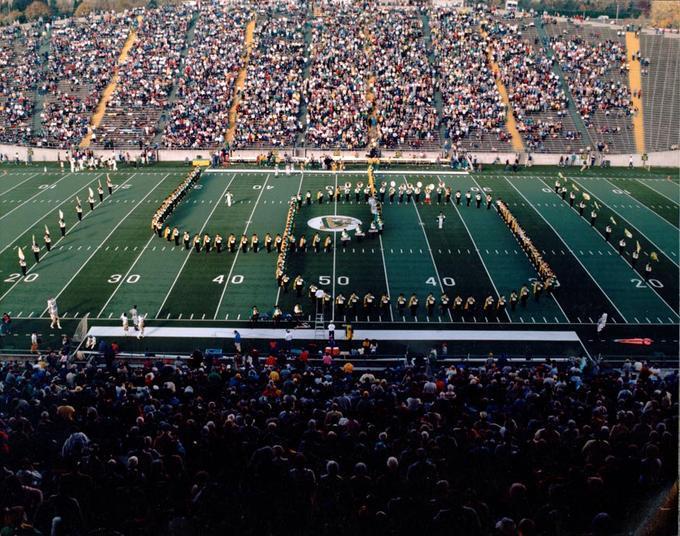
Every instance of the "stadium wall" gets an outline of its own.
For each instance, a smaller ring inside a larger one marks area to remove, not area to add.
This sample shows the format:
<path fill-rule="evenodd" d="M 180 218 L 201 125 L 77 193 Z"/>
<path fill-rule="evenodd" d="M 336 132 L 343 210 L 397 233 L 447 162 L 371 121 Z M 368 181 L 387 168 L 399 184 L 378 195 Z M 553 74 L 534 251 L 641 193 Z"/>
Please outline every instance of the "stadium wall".
<path fill-rule="evenodd" d="M 0 145 L 0 152 L 12 160 L 18 155 L 19 159 L 26 160 L 30 149 L 33 162 L 53 162 L 64 158 L 66 150 L 62 149 L 30 147 L 11 145 Z M 447 161 L 445 152 L 427 151 L 382 151 L 381 157 L 383 161 L 397 163 L 434 163 Z M 297 158 L 320 158 L 329 154 L 335 157 L 342 157 L 345 162 L 366 162 L 368 158 L 366 151 L 342 151 L 307 149 L 276 149 L 281 153 L 288 153 Z M 158 151 L 158 160 L 166 162 L 188 162 L 192 160 L 209 158 L 215 149 L 169 150 Z M 653 152 L 648 154 L 648 164 L 657 167 L 680 167 L 680 150 L 673 151 Z M 602 155 L 602 159 L 608 160 L 613 167 L 627 167 L 632 156 L 635 167 L 643 165 L 641 154 L 616 154 L 614 155 Z M 471 152 L 482 164 L 491 164 L 498 161 L 503 163 L 507 160 L 514 161 L 517 153 L 493 153 Z M 254 162 L 258 155 L 268 152 L 268 147 L 255 150 L 236 150 L 231 153 L 231 161 Z M 561 156 L 570 156 L 566 153 L 560 154 L 532 153 L 533 163 L 537 165 L 557 165 Z M 112 156 L 122 153 L 129 154 L 134 158 L 142 151 L 131 149 L 109 150 L 95 150 L 94 154 Z M 523 154 L 521 160 L 525 161 L 527 154 Z"/>

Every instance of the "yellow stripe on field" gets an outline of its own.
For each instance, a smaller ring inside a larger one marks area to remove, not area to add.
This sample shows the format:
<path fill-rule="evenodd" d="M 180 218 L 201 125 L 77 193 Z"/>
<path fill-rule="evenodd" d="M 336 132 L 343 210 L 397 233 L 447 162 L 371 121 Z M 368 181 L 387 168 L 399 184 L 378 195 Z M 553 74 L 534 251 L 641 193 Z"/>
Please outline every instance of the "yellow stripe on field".
<path fill-rule="evenodd" d="M 490 67 L 493 73 L 497 88 L 503 102 L 506 108 L 506 131 L 510 134 L 512 143 L 513 150 L 522 152 L 524 149 L 524 143 L 517 127 L 517 123 L 509 99 L 507 89 L 501 79 L 501 73 L 498 64 L 494 61 L 490 46 L 487 50 L 487 59 Z M 480 29 L 480 33 L 485 39 L 489 36 L 484 30 Z"/>
<path fill-rule="evenodd" d="M 627 61 L 629 68 L 628 73 L 630 90 L 632 95 L 632 103 L 634 108 L 633 121 L 633 126 L 635 145 L 637 153 L 641 154 L 645 153 L 644 117 L 643 112 L 643 106 L 641 96 L 642 85 L 641 66 L 639 60 L 633 60 L 633 57 L 639 55 L 640 49 L 640 37 L 634 32 L 626 32 L 626 51 Z"/>
<path fill-rule="evenodd" d="M 253 18 L 246 26 L 244 38 L 244 47 L 245 51 L 242 65 L 234 84 L 233 97 L 232 103 L 229 112 L 229 125 L 225 137 L 227 143 L 230 144 L 234 141 L 238 116 L 238 110 L 242 96 L 242 92 L 246 79 L 247 73 L 252 47 L 256 22 L 256 18 Z"/>
<path fill-rule="evenodd" d="M 105 114 L 108 103 L 116 88 L 120 78 L 118 67 L 125 62 L 133 45 L 136 40 L 137 34 L 135 27 L 131 28 L 127 38 L 122 48 L 116 65 L 114 68 L 114 73 L 109 83 L 103 92 L 96 109 L 91 118 L 88 132 L 82 140 L 80 144 L 80 148 L 86 148 L 90 146 L 93 131 L 99 126 Z M 142 21 L 142 16 L 137 16 L 138 28 Z"/>

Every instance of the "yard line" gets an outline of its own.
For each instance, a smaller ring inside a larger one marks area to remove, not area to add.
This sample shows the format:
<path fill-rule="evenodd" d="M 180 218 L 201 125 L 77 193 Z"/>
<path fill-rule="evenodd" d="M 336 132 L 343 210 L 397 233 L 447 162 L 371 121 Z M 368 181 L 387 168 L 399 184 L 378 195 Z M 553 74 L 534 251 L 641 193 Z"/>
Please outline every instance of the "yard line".
<path fill-rule="evenodd" d="M 17 237 L 21 237 L 27 232 L 50 214 L 54 212 L 66 204 L 68 200 L 66 200 L 58 206 L 44 214 L 39 217 L 36 221 L 31 224 L 23 231 L 18 234 L 17 233 Z M 93 184 L 102 173 L 101 173 L 96 177 L 89 183 L 84 186 L 73 194 L 74 197 L 81 191 Z M 4 253 L 4 252 L 14 244 L 14 241 L 0 250 L 0 254 Z M 131 175 L 129 179 L 124 182 L 127 182 L 137 174 Z M 85 217 L 85 213 L 83 217 Z"/>
<path fill-rule="evenodd" d="M 428 251 L 436 274 L 440 289 L 441 293 L 444 294 L 444 289 L 441 280 L 440 275 L 435 262 L 432 251 L 427 234 L 425 230 L 424 223 L 421 218 L 417 205 L 414 198 L 413 205 L 416 212 L 419 223 L 421 229 L 426 242 Z M 448 310 L 449 317 L 451 321 L 453 321 L 452 316 L 450 310 Z M 404 184 L 408 184 L 406 176 L 403 177 Z"/>
<path fill-rule="evenodd" d="M 29 180 L 34 177 L 38 175 L 40 173 L 36 173 L 29 176 L 29 177 L 22 181 L 17 184 L 16 185 L 1 193 L 0 192 L 0 197 L 5 195 L 7 194 L 18 187 L 22 185 Z"/>
<path fill-rule="evenodd" d="M 336 260 L 337 238 L 337 234 L 335 231 L 333 234 L 333 251 L 332 280 L 332 292 L 331 315 L 331 321 L 335 321 L 335 308 L 336 286 Z M 337 216 L 337 204 L 338 200 L 336 195 L 338 182 L 337 179 L 337 172 L 334 175 L 334 216 Z"/>
<path fill-rule="evenodd" d="M 41 194 L 51 189 L 52 188 L 42 189 L 22 203 L 17 206 L 0 217 L 1 221 L 12 213 L 20 208 Z M 65 175 L 52 184 L 56 185 L 57 184 L 66 178 L 70 175 L 70 173 Z"/>
<path fill-rule="evenodd" d="M 581 261 L 576 254 L 550 223 L 529 201 L 512 183 L 505 175 L 504 178 L 512 188 L 516 190 L 518 193 L 528 204 L 554 232 L 556 236 L 560 239 L 567 249 L 579 263 L 599 289 L 601 290 L 603 294 L 625 322 L 628 323 L 628 321 L 618 308 L 609 297 L 608 295 Z"/>
<path fill-rule="evenodd" d="M 124 276 L 120 280 L 109 297 L 104 305 L 99 312 L 97 316 L 100 317 L 110 302 L 122 285 L 136 265 L 140 258 L 156 235 L 153 232 L 150 238 L 145 245 L 141 250 L 139 254 L 135 259 L 130 267 Z M 164 181 L 169 175 L 169 173 L 163 177 L 162 181 Z"/>
<path fill-rule="evenodd" d="M 217 315 L 224 297 L 235 266 L 240 252 L 242 248 L 238 248 L 235 255 L 224 285 L 213 319 L 217 319 Z M 266 189 L 266 186 L 269 179 L 270 175 L 267 175 L 254 205 L 242 234 L 245 235 L 252 221 L 253 217 L 263 193 Z"/>
<path fill-rule="evenodd" d="M 41 255 L 41 261 L 52 251 L 56 251 L 56 246 L 67 236 L 72 232 L 75 227 L 83 221 L 91 214 L 93 214 L 93 211 L 89 211 L 83 215 L 83 220 L 76 221 L 74 224 L 67 229 L 65 236 L 60 236 L 58 240 L 52 245 L 52 250 L 50 251 L 45 251 L 45 253 Z M 1 297 L 0 295 L 0 301 L 6 297 L 23 278 L 23 277 L 17 280 Z M 27 270 L 27 276 L 31 271 L 32 269 L 39 266 L 39 263 L 35 263 L 30 266 Z M 137 174 L 133 174 L 124 182 L 128 182 Z"/>
<path fill-rule="evenodd" d="M 555 303 L 562 313 L 566 321 L 570 323 L 570 320 L 566 313 L 556 298 L 553 292 L 550 292 L 550 295 L 553 299 Z M 480 192 L 484 191 L 480 184 L 476 180 L 472 174 L 470 177 L 477 186 Z M 494 202 L 493 209 L 497 212 L 499 212 L 496 205 Z M 528 255 L 527 256 L 527 260 L 530 262 Z M 514 240 L 517 240 L 516 236 Z M 534 269 L 535 271 L 535 266 Z"/>
<path fill-rule="evenodd" d="M 301 191 L 303 182 L 304 180 L 304 174 L 301 174 L 301 176 L 298 188 L 296 195 L 299 195 Z M 277 290 L 276 304 L 278 307 L 280 297 L 281 289 L 280 285 Z M 335 243 L 334 245 L 334 252 L 335 250 Z M 333 308 L 334 306 L 336 304 L 333 304 Z"/>
<path fill-rule="evenodd" d="M 157 320 L 161 312 L 180 276 L 193 251 L 190 249 L 185 258 L 185 259 L 175 277 L 173 282 L 155 316 Z M 221 203 L 220 202 L 216 202 L 213 207 L 198 234 L 202 235 L 204 230 L 213 214 L 217 208 Z M 233 181 L 237 174 L 233 174 L 230 180 L 219 198 L 221 200 L 226 194 Z"/>
<path fill-rule="evenodd" d="M 639 179 L 633 179 L 637 182 L 641 184 L 657 194 L 660 195 L 673 203 L 673 204 L 677 206 L 679 204 L 678 200 L 675 200 L 667 196 L 667 195 L 660 191 L 654 188 L 648 184 L 648 181 L 644 181 Z"/>
<path fill-rule="evenodd" d="M 473 237 L 464 219 L 461 215 L 459 210 L 453 199 L 449 201 L 454 208 L 458 216 L 466 230 L 474 246 L 475 246 L 476 252 L 495 291 L 498 299 L 500 298 L 500 294 L 493 280 Z M 513 323 L 510 315 L 506 308 L 503 309 L 509 322 Z"/>
<path fill-rule="evenodd" d="M 130 215 L 134 211 L 138 208 L 147 197 L 162 183 L 164 179 L 161 179 L 140 201 L 139 203 L 135 203 L 134 205 L 119 222 L 119 223 L 115 225 L 111 231 L 100 244 L 84 262 L 61 290 L 54 298 L 56 300 L 66 289 L 89 262 L 103 245 L 105 244 L 118 228 Z M 45 309 L 42 314 L 44 315 L 48 310 Z"/>
<path fill-rule="evenodd" d="M 633 223 L 612 207 L 612 205 L 604 201 L 602 197 L 591 193 L 590 196 L 597 198 L 614 213 L 618 215 L 621 220 L 628 223 L 632 227 L 660 252 L 664 254 L 669 261 L 679 267 L 678 261 L 673 259 L 671 256 L 672 251 L 667 252 L 662 248 L 660 247 L 645 234 Z M 673 232 L 677 233 L 678 229 L 642 203 L 636 200 L 627 194 L 623 193 L 626 195 L 637 204 L 653 214 L 667 225 L 674 228 Z M 574 181 L 585 190 L 586 190 L 579 182 Z M 620 189 L 612 184 L 610 181 L 606 181 L 617 189 Z M 546 186 L 549 185 L 543 181 Z"/>

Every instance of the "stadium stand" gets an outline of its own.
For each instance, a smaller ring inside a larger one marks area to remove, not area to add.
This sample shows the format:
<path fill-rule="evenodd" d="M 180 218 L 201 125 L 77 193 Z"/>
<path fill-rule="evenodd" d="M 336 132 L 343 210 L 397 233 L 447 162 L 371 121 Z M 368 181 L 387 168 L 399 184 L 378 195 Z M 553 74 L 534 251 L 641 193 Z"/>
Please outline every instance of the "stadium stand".
<path fill-rule="evenodd" d="M 680 106 L 679 102 L 680 86 L 680 40 L 678 34 L 660 35 L 651 35 L 645 33 L 641 34 L 641 54 L 644 59 L 643 88 L 644 115 L 646 139 L 646 147 L 648 151 L 663 151 L 680 147 Z"/>
<path fill-rule="evenodd" d="M 169 96 L 179 73 L 180 57 L 185 45 L 188 26 L 194 10 L 193 4 L 181 4 L 177 6 L 167 5 L 160 8 L 147 10 L 142 13 L 142 21 L 137 33 L 137 38 L 127 59 L 120 67 L 120 79 L 112 96 L 101 124 L 93 136 L 92 145 L 96 147 L 122 148 L 137 147 L 141 148 L 149 144 L 157 134 L 156 127 L 162 112 L 169 107 Z"/>
<path fill-rule="evenodd" d="M 251 54 L 244 90 L 238 113 L 234 144 L 235 148 L 258 147 L 292 147 L 300 128 L 298 116 L 300 109 L 304 47 L 303 26 L 307 10 L 303 2 L 292 1 L 285 3 L 271 2 L 258 6 L 254 48 Z"/>
<path fill-rule="evenodd" d="M 647 151 L 666 151 L 679 146 L 680 114 L 677 104 L 679 35 L 641 31 L 642 119 L 633 127 L 638 94 L 631 95 L 625 27 L 558 17 L 505 16 L 500 12 L 479 7 L 464 13 L 451 8 L 431 8 L 376 3 L 373 17 L 357 4 L 292 0 L 288 2 L 176 4 L 57 20 L 52 23 L 14 24 L 0 30 L 0 141 L 66 149 L 87 138 L 86 147 L 127 149 L 154 146 L 162 148 L 292 148 L 300 143 L 309 148 L 356 150 L 377 141 L 382 148 L 397 150 L 466 150 L 492 152 L 527 149 L 535 152 L 569 154 L 591 147 L 605 154 L 631 154 L 639 151 L 643 134 Z M 522 140 L 504 123 L 505 109 L 491 70 L 498 66 Z M 140 24 L 127 60 L 117 66 L 123 45 L 135 25 Z M 244 27 L 256 17 L 253 52 L 246 54 Z M 106 104 L 103 118 L 87 130 L 100 103 Z M 243 72 L 243 90 L 237 90 L 235 82 Z M 116 86 L 109 101 L 107 91 Z"/>
<path fill-rule="evenodd" d="M 116 346 L 101 340 L 97 349 L 108 366 L 68 362 L 55 351 L 34 363 L 4 362 L 0 367 L 3 421 L 0 443 L 3 467 L 0 477 L 0 503 L 6 512 L 2 525 L 8 529 L 33 527 L 43 534 L 90 534 L 103 527 L 126 534 L 371 534 L 375 535 L 450 534 L 451 527 L 467 535 L 556 534 L 616 534 L 627 514 L 677 473 L 677 374 L 626 361 L 621 369 L 607 369 L 584 362 L 517 364 L 491 358 L 481 364 L 438 365 L 436 361 L 416 360 L 411 366 L 379 371 L 357 371 L 350 362 L 323 358 L 325 365 L 312 365 L 305 347 L 289 354 L 281 341 L 271 341 L 268 358 L 248 354 L 223 363 L 196 351 L 189 362 L 146 361 L 140 368 L 115 360 Z"/>
<path fill-rule="evenodd" d="M 42 132 L 38 133 L 42 144 L 62 148 L 68 148 L 78 143 L 86 133 L 90 119 L 98 103 L 102 91 L 109 81 L 121 47 L 129 31 L 130 13 L 125 12 L 116 14 L 92 15 L 82 19 L 67 19 L 52 26 L 48 63 L 44 107 L 41 119 Z"/>
<path fill-rule="evenodd" d="M 438 147 L 437 113 L 434 104 L 434 78 L 424 45 L 422 21 L 417 10 L 391 10 L 381 7 L 366 26 L 366 36 L 370 42 L 372 75 L 374 76 L 375 112 L 380 145 L 387 148 L 412 148 L 429 149 Z"/>
<path fill-rule="evenodd" d="M 625 36 L 623 31 L 599 27 L 594 28 L 579 24 L 556 22 L 545 26 L 551 38 L 551 45 L 569 82 L 569 88 L 576 103 L 577 109 L 586 124 L 590 137 L 597 149 L 603 152 L 628 153 L 636 151 L 632 131 L 632 106 L 627 74 Z"/>
<path fill-rule="evenodd" d="M 31 123 L 35 94 L 39 81 L 38 77 L 40 57 L 39 50 L 41 34 L 40 25 L 30 24 L 23 27 L 12 26 L 0 28 L 0 141 L 7 143 L 24 143 L 31 138 Z"/>
<path fill-rule="evenodd" d="M 367 146 L 368 140 L 368 123 L 371 106 L 366 97 L 369 66 L 364 47 L 364 40 L 361 29 L 365 24 L 366 13 L 362 10 L 347 4 L 336 5 L 330 3 L 322 8 L 314 18 L 312 30 L 310 77 L 304 82 L 305 97 L 308 107 L 308 127 L 306 133 L 306 144 L 312 147 L 353 149 Z"/>
<path fill-rule="evenodd" d="M 480 21 L 475 13 L 463 13 L 457 10 L 439 9 L 433 11 L 433 43 L 438 71 L 438 86 L 442 94 L 443 102 L 443 110 L 442 115 L 447 137 L 454 147 L 479 151 L 512 151 L 505 127 L 505 108 L 493 80 L 493 76 L 487 63 L 486 50 L 489 42 L 480 34 L 478 27 Z"/>
<path fill-rule="evenodd" d="M 205 4 L 200 5 L 200 15 L 192 44 L 185 62 L 182 76 L 178 84 L 177 92 L 163 136 L 163 146 L 169 148 L 183 148 L 187 147 L 208 148 L 220 147 L 224 144 L 224 136 L 229 126 L 229 112 L 234 90 L 234 84 L 242 60 L 245 23 L 250 17 L 250 10 L 245 6 Z"/>

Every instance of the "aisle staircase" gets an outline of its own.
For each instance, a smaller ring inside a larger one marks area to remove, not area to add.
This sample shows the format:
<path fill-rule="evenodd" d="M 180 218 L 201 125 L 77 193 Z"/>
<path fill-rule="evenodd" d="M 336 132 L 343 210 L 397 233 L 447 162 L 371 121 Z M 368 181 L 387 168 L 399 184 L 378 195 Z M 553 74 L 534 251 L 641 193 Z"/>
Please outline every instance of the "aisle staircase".
<path fill-rule="evenodd" d="M 52 29 L 52 25 L 45 25 L 45 35 L 42 36 L 38 52 L 40 59 L 40 72 L 36 86 L 35 91 L 33 108 L 31 120 L 32 124 L 31 130 L 33 135 L 42 136 L 42 120 L 41 116 L 44 109 L 45 95 L 41 90 L 42 85 L 47 77 Z"/>
<path fill-rule="evenodd" d="M 100 124 L 106 112 L 107 105 L 115 91 L 120 78 L 118 67 L 125 62 L 137 38 L 137 32 L 142 22 L 142 16 L 138 15 L 135 22 L 131 27 L 127 38 L 122 48 L 114 70 L 113 75 L 109 83 L 103 92 L 98 105 L 90 121 L 87 133 L 80 144 L 80 148 L 88 148 L 92 140 L 92 134 Z"/>
<path fill-rule="evenodd" d="M 302 73 L 302 78 L 301 87 L 304 88 L 307 80 L 309 80 L 311 68 L 311 54 L 312 32 L 312 20 L 315 16 L 315 10 L 314 5 L 310 2 L 308 9 L 304 26 L 304 65 Z M 305 91 L 301 88 L 301 94 L 300 103 L 298 111 L 298 123 L 300 126 L 295 145 L 299 147 L 304 145 L 306 132 L 308 125 L 308 104 Z"/>
<path fill-rule="evenodd" d="M 569 101 L 568 110 L 575 127 L 580 134 L 584 145 L 589 145 L 592 149 L 595 145 L 585 124 L 578 110 L 577 106 L 560 65 L 554 55 L 552 47 L 550 45 L 550 39 L 542 22 L 541 17 L 538 16 L 534 18 L 536 32 L 542 45 L 544 54 L 553 61 L 552 68 L 553 72 L 559 77 L 563 92 Z"/>
<path fill-rule="evenodd" d="M 243 62 L 234 84 L 232 101 L 229 113 L 229 126 L 225 135 L 225 142 L 228 148 L 231 146 L 235 137 L 238 117 L 238 110 L 242 97 L 242 92 L 245 84 L 249 62 L 252 50 L 257 17 L 256 16 L 246 25 L 244 37 L 244 47 Z"/>
<path fill-rule="evenodd" d="M 633 128 L 636 151 L 639 155 L 645 153 L 644 110 L 641 95 L 642 87 L 641 64 L 638 58 L 640 53 L 640 37 L 634 32 L 626 32 L 626 55 L 629 68 L 628 75 L 633 107 L 635 111 L 633 115 Z"/>
<path fill-rule="evenodd" d="M 499 66 L 494 60 L 492 51 L 490 45 L 487 51 L 487 60 L 494 77 L 498 91 L 500 95 L 506 110 L 506 129 L 511 137 L 511 142 L 513 150 L 517 152 L 524 152 L 525 148 L 523 139 L 519 132 L 513 110 L 510 103 L 507 89 L 501 79 L 501 72 Z M 480 27 L 479 31 L 484 38 L 488 40 L 488 33 Z"/>
<path fill-rule="evenodd" d="M 428 62 L 433 73 L 435 82 L 434 89 L 434 101 L 437 117 L 438 133 L 440 145 L 444 145 L 448 137 L 443 120 L 443 99 L 440 87 L 440 79 L 433 47 L 432 42 L 432 33 L 430 23 L 430 19 L 428 10 L 424 9 L 420 11 L 420 16 L 423 28 L 423 39 L 427 52 Z"/>

